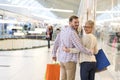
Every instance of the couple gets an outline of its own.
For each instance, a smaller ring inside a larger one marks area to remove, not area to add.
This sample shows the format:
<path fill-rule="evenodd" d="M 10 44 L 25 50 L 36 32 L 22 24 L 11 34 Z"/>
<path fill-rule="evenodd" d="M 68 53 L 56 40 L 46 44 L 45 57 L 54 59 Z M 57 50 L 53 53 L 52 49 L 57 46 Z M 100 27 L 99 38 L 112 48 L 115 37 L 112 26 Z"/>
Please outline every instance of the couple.
<path fill-rule="evenodd" d="M 84 29 L 86 33 L 86 35 L 81 38 L 83 39 L 80 39 L 77 33 L 77 29 L 79 25 L 79 18 L 76 16 L 71 16 L 69 19 L 69 26 L 65 26 L 57 36 L 55 40 L 53 49 L 52 53 L 53 55 L 52 59 L 56 61 L 57 59 L 56 55 L 57 56 L 58 56 L 58 60 L 60 63 L 61 76 L 61 80 L 75 80 L 76 64 L 79 58 L 80 64 L 80 74 L 81 80 L 94 80 L 95 70 L 96 64 L 96 60 L 94 54 L 98 53 L 97 52 L 97 42 L 96 38 L 92 33 L 94 26 L 94 22 L 90 21 L 90 20 L 86 22 L 85 27 L 84 25 Z M 58 51 L 58 55 L 55 53 L 57 53 L 57 49 Z M 80 55 L 76 53 L 79 53 L 80 51 Z"/>

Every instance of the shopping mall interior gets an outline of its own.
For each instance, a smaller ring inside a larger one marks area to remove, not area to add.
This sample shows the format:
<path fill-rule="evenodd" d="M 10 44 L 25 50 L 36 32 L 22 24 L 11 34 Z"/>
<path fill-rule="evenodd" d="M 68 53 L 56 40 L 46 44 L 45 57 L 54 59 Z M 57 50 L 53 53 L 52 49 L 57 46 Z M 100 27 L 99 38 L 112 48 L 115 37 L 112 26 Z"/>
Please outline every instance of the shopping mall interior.
<path fill-rule="evenodd" d="M 98 44 L 98 49 L 103 49 L 110 63 L 110 64 L 105 71 L 97 72 L 95 75 L 95 80 L 120 80 L 120 22 L 120 0 L 0 0 L 0 79 L 3 80 L 45 80 L 46 68 L 47 64 L 51 64 L 53 63 L 52 58 L 52 50 L 54 45 L 54 41 L 56 37 L 58 32 L 57 29 L 61 30 L 61 28 L 67 25 L 70 25 L 68 21 L 70 16 L 75 15 L 79 17 L 80 25 L 78 29 L 79 32 L 81 32 L 86 21 L 88 20 L 92 20 L 95 22 L 95 26 L 94 33 L 97 38 Z M 50 42 L 50 48 L 48 48 L 48 41 L 46 38 L 46 31 L 48 26 L 52 26 L 53 28 L 52 40 Z M 79 64 L 77 64 L 76 76 L 75 80 L 80 80 L 79 71 Z"/>

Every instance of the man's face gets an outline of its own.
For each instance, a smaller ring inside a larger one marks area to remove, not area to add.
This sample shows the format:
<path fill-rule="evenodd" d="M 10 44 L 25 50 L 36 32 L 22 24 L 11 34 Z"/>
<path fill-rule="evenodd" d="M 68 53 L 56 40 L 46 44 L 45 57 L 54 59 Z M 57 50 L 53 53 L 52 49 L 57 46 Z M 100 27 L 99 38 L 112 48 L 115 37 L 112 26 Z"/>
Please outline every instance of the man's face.
<path fill-rule="evenodd" d="M 75 29 L 77 29 L 79 26 L 79 19 L 74 19 L 70 22 L 70 26 L 71 26 Z"/>

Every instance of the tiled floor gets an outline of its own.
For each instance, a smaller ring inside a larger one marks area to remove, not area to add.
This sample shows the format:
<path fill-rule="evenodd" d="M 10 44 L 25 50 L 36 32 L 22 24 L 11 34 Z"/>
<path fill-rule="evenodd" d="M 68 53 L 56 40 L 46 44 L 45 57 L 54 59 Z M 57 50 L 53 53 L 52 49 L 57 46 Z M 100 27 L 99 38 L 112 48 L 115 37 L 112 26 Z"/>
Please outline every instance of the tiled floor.
<path fill-rule="evenodd" d="M 9 51 L 0 51 L 0 80 L 44 80 L 45 73 L 46 69 L 46 65 L 49 63 L 53 63 L 52 62 L 51 56 L 52 46 L 51 49 L 49 49 L 46 47 L 43 47 L 39 48 L 23 50 Z M 102 43 L 99 43 L 99 48 L 101 48 L 105 51 L 106 55 L 110 61 L 111 65 L 108 68 L 108 70 L 98 73 L 96 73 L 95 80 L 120 80 L 120 52 L 117 51 L 117 49 L 107 45 L 107 43 L 108 42 L 104 42 L 98 41 Z M 79 65 L 78 63 L 76 74 L 76 80 L 80 80 L 79 75 Z M 106 45 L 104 45 L 105 43 Z"/>
<path fill-rule="evenodd" d="M 6 52 L 2 51 L 0 53 L 0 79 L 3 80 L 43 80 L 44 77 L 46 64 L 50 62 L 50 52 L 49 54 L 47 48 L 39 48 L 37 49 L 22 50 L 16 51 L 4 51 Z"/>
<path fill-rule="evenodd" d="M 51 56 L 51 51 L 52 47 L 49 51 L 47 47 L 43 47 L 41 48 L 31 49 L 25 50 L 9 51 L 0 51 L 0 80 L 44 80 L 44 78 L 46 66 L 47 63 L 52 63 Z M 96 73 L 96 79 L 94 80 L 120 80 L 120 75 L 119 71 L 114 71 L 114 65 L 110 65 L 112 66 L 106 71 L 98 73 Z M 77 69 L 76 76 L 76 80 L 80 80 L 79 77 L 79 66 L 76 67 L 78 67 Z M 113 64 L 115 64 L 114 62 Z M 119 65 L 118 67 L 120 67 Z"/>

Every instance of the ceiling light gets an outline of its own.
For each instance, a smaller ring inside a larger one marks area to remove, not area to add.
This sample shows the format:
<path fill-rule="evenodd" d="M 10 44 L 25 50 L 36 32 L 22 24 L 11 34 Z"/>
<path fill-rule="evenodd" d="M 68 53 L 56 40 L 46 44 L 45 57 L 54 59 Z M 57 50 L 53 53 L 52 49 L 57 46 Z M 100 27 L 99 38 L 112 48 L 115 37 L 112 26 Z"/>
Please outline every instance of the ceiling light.
<path fill-rule="evenodd" d="M 19 8 L 30 9 L 31 11 L 31 9 L 44 10 L 52 11 L 59 12 L 64 12 L 73 13 L 73 10 L 69 10 L 61 9 L 47 8 L 42 7 L 44 8 L 35 7 L 25 6 L 14 5 L 8 4 L 0 4 L 0 6 L 13 7 Z"/>
<path fill-rule="evenodd" d="M 120 11 L 96 11 L 96 13 L 120 13 Z"/>

